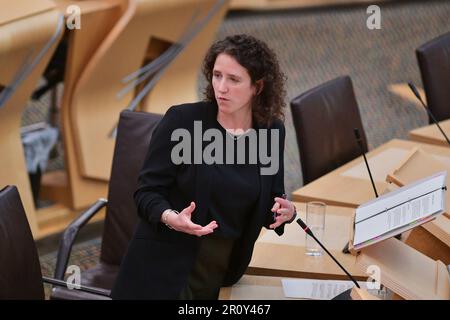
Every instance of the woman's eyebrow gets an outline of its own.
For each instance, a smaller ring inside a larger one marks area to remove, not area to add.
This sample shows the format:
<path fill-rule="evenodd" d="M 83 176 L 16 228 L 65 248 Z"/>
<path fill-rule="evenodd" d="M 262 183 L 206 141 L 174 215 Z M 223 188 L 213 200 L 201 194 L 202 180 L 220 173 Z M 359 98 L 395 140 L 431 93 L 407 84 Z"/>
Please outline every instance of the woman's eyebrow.
<path fill-rule="evenodd" d="M 233 78 L 241 79 L 242 77 L 238 75 L 234 74 L 229 74 L 230 77 L 235 77 Z"/>
<path fill-rule="evenodd" d="M 223 72 L 219 69 L 213 69 L 213 73 L 220 73 L 229 77 L 231 77 L 241 80 L 242 78 L 243 77 L 236 74 L 232 73 L 227 73 Z"/>

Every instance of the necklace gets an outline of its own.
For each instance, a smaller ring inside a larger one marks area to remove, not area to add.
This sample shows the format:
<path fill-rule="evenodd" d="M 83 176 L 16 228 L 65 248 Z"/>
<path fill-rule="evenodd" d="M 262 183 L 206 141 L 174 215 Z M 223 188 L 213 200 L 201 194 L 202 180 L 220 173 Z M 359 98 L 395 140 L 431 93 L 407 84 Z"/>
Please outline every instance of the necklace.
<path fill-rule="evenodd" d="M 246 135 L 250 130 L 251 128 L 240 134 L 234 134 L 229 131 L 235 131 L 235 129 L 226 129 L 222 124 L 219 119 L 220 118 L 217 118 L 217 122 L 224 128 L 228 136 L 236 141 L 240 139 L 241 137 Z M 239 131 L 243 131 L 242 129 L 238 129 Z M 251 125 L 251 118 L 250 120 L 250 127 Z"/>
<path fill-rule="evenodd" d="M 233 134 L 231 133 L 227 130 L 225 130 L 228 135 L 233 139 L 236 141 L 240 139 L 242 137 L 246 135 L 249 130 L 248 130 L 245 132 L 241 134 Z"/>

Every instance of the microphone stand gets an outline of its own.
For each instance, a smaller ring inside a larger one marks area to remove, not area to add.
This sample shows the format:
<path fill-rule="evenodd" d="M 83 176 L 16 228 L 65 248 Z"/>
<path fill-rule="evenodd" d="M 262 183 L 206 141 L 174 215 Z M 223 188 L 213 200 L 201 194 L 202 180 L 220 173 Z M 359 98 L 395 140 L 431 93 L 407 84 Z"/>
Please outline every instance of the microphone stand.
<path fill-rule="evenodd" d="M 362 140 L 358 129 L 356 128 L 354 128 L 354 134 L 357 142 L 359 146 L 365 162 L 366 167 L 368 171 L 369 175 L 372 185 L 376 198 L 378 198 L 378 195 L 370 169 L 368 163 L 363 147 Z"/>
<path fill-rule="evenodd" d="M 355 299 L 367 299 L 372 300 L 375 298 L 370 294 L 368 293 L 366 289 L 362 289 L 358 283 L 354 278 L 337 260 L 327 249 L 316 237 L 310 229 L 300 217 L 296 221 L 303 230 L 317 242 L 320 246 L 333 260 L 344 272 L 348 277 L 355 285 L 357 289 L 355 291 L 355 288 L 349 289 L 341 293 L 331 300 L 353 300 L 353 294 L 357 294 L 356 295 Z"/>
<path fill-rule="evenodd" d="M 421 103 L 427 112 L 429 116 L 433 121 L 436 125 L 446 140 L 446 141 L 450 146 L 450 141 L 446 134 L 444 132 L 436 119 L 429 109 L 425 104 L 422 99 L 416 87 L 410 82 L 408 82 L 408 85 L 411 90 L 416 97 Z"/>
<path fill-rule="evenodd" d="M 309 228 L 303 221 L 300 217 L 296 221 L 304 231 L 316 241 L 320 246 L 333 260 L 345 273 L 349 278 L 355 285 L 360 291 L 355 292 L 358 296 L 362 297 L 366 297 L 368 295 L 370 300 L 370 295 L 366 294 L 367 290 L 361 288 L 357 281 L 353 277 L 337 260 L 325 247 L 315 236 Z M 355 288 L 344 291 L 331 300 L 352 300 L 352 293 Z"/>
<path fill-rule="evenodd" d="M 375 185 L 367 159 L 364 150 L 361 137 L 358 128 L 354 128 L 354 133 L 356 140 L 357 143 L 360 148 L 360 150 L 364 159 L 365 164 L 368 171 L 371 182 L 376 198 L 378 198 L 378 193 Z M 344 248 L 343 248 L 342 252 L 346 254 L 350 253 L 349 250 L 349 244 L 348 242 Z"/>
<path fill-rule="evenodd" d="M 305 223 L 300 219 L 302 218 L 298 218 L 296 222 L 299 224 L 301 228 L 319 244 L 322 248 L 334 261 L 346 274 L 351 280 L 355 285 L 358 288 L 360 288 L 359 284 L 356 281 L 350 273 L 337 261 L 334 257 L 325 247 L 315 236 L 313 233 Z"/>

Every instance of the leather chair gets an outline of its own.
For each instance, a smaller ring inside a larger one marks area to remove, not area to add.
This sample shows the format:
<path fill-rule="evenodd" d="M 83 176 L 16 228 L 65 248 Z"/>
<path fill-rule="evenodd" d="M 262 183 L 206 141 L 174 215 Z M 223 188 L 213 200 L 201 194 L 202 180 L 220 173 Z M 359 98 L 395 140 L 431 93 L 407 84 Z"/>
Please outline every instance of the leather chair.
<path fill-rule="evenodd" d="M 138 175 L 143 163 L 153 131 L 162 117 L 158 114 L 126 111 L 121 112 L 118 128 L 112 166 L 111 178 L 109 183 L 108 200 L 100 199 L 67 227 L 62 236 L 55 269 L 55 278 L 62 280 L 66 271 L 71 249 L 79 230 L 102 208 L 106 205 L 106 212 L 100 257 L 98 265 L 81 273 L 81 284 L 100 289 L 110 292 L 115 281 L 121 262 L 138 221 L 137 210 L 134 203 L 133 194 L 137 187 Z M 93 294 L 57 287 L 52 290 L 51 299 L 94 299 L 103 298 Z"/>
<path fill-rule="evenodd" d="M 7 186 L 0 191 L 0 300 L 6 299 L 35 300 L 43 300 L 45 296 L 43 282 L 51 283 L 55 285 L 66 286 L 66 283 L 47 277 L 42 277 L 41 269 L 37 250 L 19 193 L 16 186 Z M 90 288 L 79 288 L 86 293 L 91 292 L 95 294 L 100 298 L 106 298 L 101 291 Z"/>
<path fill-rule="evenodd" d="M 8 186 L 0 192 L 0 299 L 44 299 L 44 291 L 41 270 L 37 251 L 19 194 L 16 187 L 12 186 Z"/>
<path fill-rule="evenodd" d="M 450 32 L 430 41 L 419 47 L 416 51 L 419 66 L 429 109 L 437 120 L 438 121 L 446 120 L 450 118 Z M 429 117 L 429 124 L 433 123 L 432 119 Z"/>
<path fill-rule="evenodd" d="M 355 140 L 354 128 L 358 128 L 361 135 L 364 151 L 367 152 L 367 143 L 360 115 L 351 80 L 349 76 L 343 76 L 327 82 L 305 92 L 292 100 L 290 104 L 299 150 L 301 166 L 304 182 L 306 184 L 337 168 L 361 155 L 361 151 Z"/>

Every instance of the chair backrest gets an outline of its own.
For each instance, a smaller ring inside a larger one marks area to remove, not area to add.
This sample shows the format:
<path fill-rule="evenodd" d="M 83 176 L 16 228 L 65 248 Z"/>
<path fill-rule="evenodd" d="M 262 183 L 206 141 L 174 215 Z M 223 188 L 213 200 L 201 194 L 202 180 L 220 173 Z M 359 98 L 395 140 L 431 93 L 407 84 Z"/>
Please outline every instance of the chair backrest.
<path fill-rule="evenodd" d="M 44 291 L 40 264 L 38 254 L 18 191 L 15 186 L 6 186 L 0 193 L 0 299 L 44 299 Z"/>
<path fill-rule="evenodd" d="M 428 42 L 417 49 L 416 53 L 429 109 L 433 114 L 435 118 L 439 121 L 445 120 L 450 118 L 450 32 L 440 36 Z M 429 123 L 432 123 L 432 119 L 429 117 Z"/>
<path fill-rule="evenodd" d="M 100 259 L 108 264 L 120 265 L 120 264 L 133 233 L 138 220 L 137 210 L 134 201 L 133 195 L 137 187 L 138 174 L 142 167 L 145 156 L 147 152 L 152 133 L 162 117 L 162 115 L 158 114 L 126 111 L 121 111 L 118 127 L 115 147 L 113 157 L 111 176 L 109 184 L 107 212 L 106 213 L 102 243 L 101 255 Z"/>
<path fill-rule="evenodd" d="M 363 142 L 364 151 L 367 152 L 367 143 L 360 115 L 351 80 L 349 76 L 343 76 L 327 82 L 308 91 L 293 99 L 290 104 L 299 149 L 304 185 L 352 160 L 362 154 L 355 140 L 353 128 L 358 128 Z"/>

